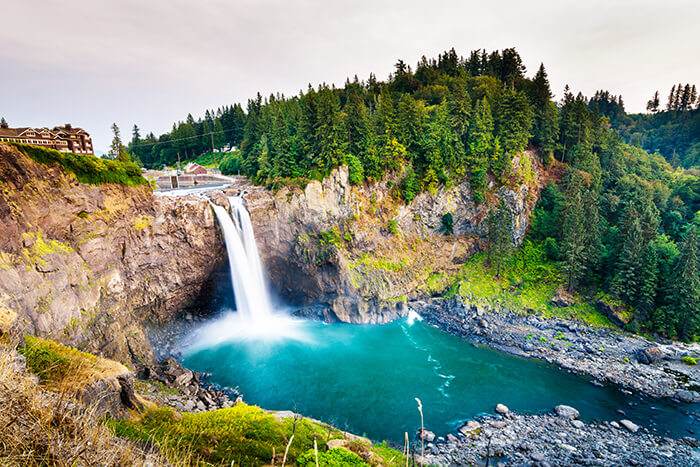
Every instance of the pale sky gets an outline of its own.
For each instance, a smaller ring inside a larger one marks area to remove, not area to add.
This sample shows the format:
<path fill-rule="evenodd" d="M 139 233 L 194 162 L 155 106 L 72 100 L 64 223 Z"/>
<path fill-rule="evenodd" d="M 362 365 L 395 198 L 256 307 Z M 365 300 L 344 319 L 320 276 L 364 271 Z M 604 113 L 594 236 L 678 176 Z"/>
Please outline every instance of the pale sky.
<path fill-rule="evenodd" d="M 414 66 L 423 54 L 431 58 L 453 46 L 460 56 L 480 47 L 489 50 L 516 47 L 523 59 L 530 77 L 544 61 L 554 93 L 560 98 L 565 84 L 589 96 L 601 88 L 623 96 L 628 111 L 643 111 L 647 100 L 659 89 L 664 103 L 671 86 L 679 82 L 700 84 L 700 0 L 492 0 L 488 1 L 406 0 L 304 0 L 5 0 L 0 10 L 0 114 L 12 126 L 53 126 L 69 122 L 90 132 L 97 150 L 106 150 L 111 142 L 111 122 L 119 124 L 125 142 L 129 140 L 132 126 L 137 123 L 143 135 L 152 130 L 158 136 L 191 112 L 196 119 L 207 109 L 238 102 L 244 103 L 257 92 L 293 94 L 310 84 L 326 83 L 340 85 L 355 74 L 365 80 L 371 71 L 384 81 L 399 58 Z"/>

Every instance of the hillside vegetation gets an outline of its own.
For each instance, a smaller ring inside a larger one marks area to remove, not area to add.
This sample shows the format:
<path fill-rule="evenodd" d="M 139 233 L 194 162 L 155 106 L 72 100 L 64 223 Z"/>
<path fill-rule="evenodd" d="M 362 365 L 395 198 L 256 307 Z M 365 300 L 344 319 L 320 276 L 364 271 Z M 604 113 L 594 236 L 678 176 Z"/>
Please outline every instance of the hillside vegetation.
<path fill-rule="evenodd" d="M 30 145 L 15 143 L 8 143 L 30 158 L 39 163 L 46 165 L 58 164 L 69 173 L 73 174 L 79 182 L 88 184 L 97 185 L 105 183 L 117 183 L 129 186 L 136 186 L 148 183 L 141 173 L 139 166 L 133 163 L 99 158 L 91 155 L 77 154 L 60 152 L 56 150 Z"/>

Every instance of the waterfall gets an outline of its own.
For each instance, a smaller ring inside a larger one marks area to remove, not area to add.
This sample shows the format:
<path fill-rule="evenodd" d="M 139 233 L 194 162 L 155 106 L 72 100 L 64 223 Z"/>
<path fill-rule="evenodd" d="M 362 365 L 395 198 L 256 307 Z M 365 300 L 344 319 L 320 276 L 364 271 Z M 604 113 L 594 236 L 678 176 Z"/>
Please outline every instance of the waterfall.
<path fill-rule="evenodd" d="M 224 307 L 220 315 L 197 328 L 184 341 L 184 353 L 233 341 L 259 341 L 261 352 L 269 351 L 271 342 L 279 342 L 289 339 L 313 344 L 313 339 L 306 331 L 305 321 L 293 318 L 281 310 L 273 310 L 255 240 L 253 228 L 242 197 L 229 197 L 230 212 L 225 208 L 212 203 L 212 207 L 222 229 L 230 266 L 231 282 L 233 286 L 237 311 L 233 312 L 229 307 Z"/>
<path fill-rule="evenodd" d="M 231 214 L 223 207 L 213 204 L 212 206 L 221 226 L 225 241 L 230 267 L 231 279 L 234 291 L 237 310 L 243 320 L 258 321 L 264 320 L 272 314 L 272 308 L 264 278 L 250 218 L 241 197 L 230 197 Z"/>

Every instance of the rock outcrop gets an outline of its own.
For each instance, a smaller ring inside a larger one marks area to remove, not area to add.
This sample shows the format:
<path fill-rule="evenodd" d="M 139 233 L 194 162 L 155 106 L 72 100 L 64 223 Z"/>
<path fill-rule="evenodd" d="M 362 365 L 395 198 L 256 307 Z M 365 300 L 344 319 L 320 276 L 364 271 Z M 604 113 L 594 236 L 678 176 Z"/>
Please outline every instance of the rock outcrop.
<path fill-rule="evenodd" d="M 143 331 L 144 323 L 169 321 L 186 306 L 193 303 L 206 280 L 225 256 L 218 228 L 208 202 L 196 199 L 172 199 L 154 196 L 148 187 L 130 187 L 113 184 L 93 186 L 80 183 L 57 165 L 47 166 L 35 162 L 12 147 L 0 144 L 0 319 L 25 332 L 52 339 L 100 355 L 126 362 L 149 363 L 153 362 L 153 353 Z"/>
<path fill-rule="evenodd" d="M 475 203 L 469 182 L 420 194 L 408 205 L 401 199 L 397 187 L 402 179 L 399 174 L 372 185 L 350 186 L 347 166 L 338 168 L 322 181 L 311 181 L 304 188 L 284 187 L 275 192 L 252 186 L 242 179 L 226 195 L 243 192 L 250 212 L 261 254 L 273 285 L 286 300 L 308 307 L 301 312 L 327 320 L 360 323 L 384 323 L 407 313 L 407 300 L 412 297 L 440 294 L 446 288 L 445 278 L 482 247 L 485 235 L 484 222 L 490 207 L 503 198 L 511 210 L 513 221 L 513 243 L 517 245 L 522 242 L 541 187 L 540 180 L 541 169 L 534 154 L 528 152 L 514 159 L 514 176 L 510 183 L 498 188 L 492 180 L 486 202 Z M 452 214 L 454 235 L 446 235 L 441 231 L 443 215 Z M 534 167 L 527 177 L 521 176 L 520 157 L 529 157 L 528 167 Z M 216 202 L 224 205 L 227 200 L 222 196 Z"/>

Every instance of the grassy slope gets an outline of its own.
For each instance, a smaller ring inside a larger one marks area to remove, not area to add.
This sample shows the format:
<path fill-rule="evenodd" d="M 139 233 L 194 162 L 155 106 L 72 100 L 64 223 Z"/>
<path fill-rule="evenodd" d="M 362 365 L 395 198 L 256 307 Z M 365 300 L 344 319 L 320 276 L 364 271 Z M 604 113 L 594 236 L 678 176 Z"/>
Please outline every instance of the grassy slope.
<path fill-rule="evenodd" d="M 450 276 L 440 274 L 429 277 L 426 286 L 433 293 L 443 293 L 447 296 L 457 296 L 477 304 L 486 305 L 501 305 L 516 312 L 528 313 L 533 312 L 545 317 L 558 317 L 576 320 L 599 326 L 613 326 L 609 319 L 596 309 L 591 301 L 579 295 L 573 295 L 577 303 L 570 307 L 560 308 L 550 303 L 558 289 L 562 288 L 564 275 L 556 263 L 547 259 L 538 245 L 526 240 L 523 245 L 506 259 L 503 264 L 500 278 L 496 278 L 496 266 L 489 263 L 487 253 L 479 253 L 470 258 L 460 269 L 457 274 Z"/>
<path fill-rule="evenodd" d="M 171 457 L 178 459 L 186 458 L 194 464 L 213 465 L 230 465 L 233 460 L 236 465 L 267 465 L 274 457 L 276 462 L 281 465 L 285 450 L 288 445 L 287 464 L 294 465 L 299 458 L 301 466 L 308 457 L 309 450 L 313 451 L 315 439 L 320 451 L 324 453 L 326 442 L 332 439 L 344 439 L 344 433 L 328 425 L 306 419 L 278 418 L 258 407 L 239 403 L 233 407 L 209 412 L 180 414 L 169 408 L 150 409 L 131 420 L 124 419 L 108 421 L 115 434 L 137 441 L 152 441 Z M 357 440 L 356 452 L 372 460 L 373 465 L 402 465 L 402 456 L 398 452 L 383 445 L 370 446 Z"/>
<path fill-rule="evenodd" d="M 104 159 L 89 155 L 84 155 L 60 152 L 56 150 L 30 145 L 15 143 L 7 143 L 35 161 L 45 165 L 59 164 L 65 170 L 75 176 L 79 182 L 88 184 L 97 185 L 104 183 L 117 183 L 129 186 L 136 186 L 149 183 L 142 175 L 140 169 L 135 163 L 126 163 Z"/>
<path fill-rule="evenodd" d="M 87 385 L 100 379 L 113 377 L 129 372 L 126 367 L 115 361 L 98 357 L 52 341 L 42 339 L 32 336 L 25 336 L 25 345 L 18 350 L 26 357 L 28 369 L 37 376 L 44 385 L 53 388 L 69 387 L 73 389 Z"/>

